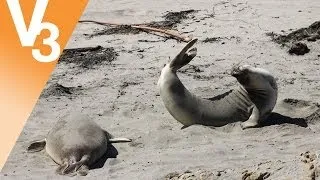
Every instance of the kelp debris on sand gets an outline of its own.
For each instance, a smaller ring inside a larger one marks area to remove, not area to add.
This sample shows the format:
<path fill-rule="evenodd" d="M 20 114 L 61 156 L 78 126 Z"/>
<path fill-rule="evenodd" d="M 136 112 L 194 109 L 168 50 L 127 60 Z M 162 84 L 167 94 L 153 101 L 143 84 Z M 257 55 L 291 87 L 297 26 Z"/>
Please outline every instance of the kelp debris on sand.
<path fill-rule="evenodd" d="M 190 18 L 190 15 L 198 11 L 196 10 L 191 9 L 191 10 L 180 11 L 176 12 L 167 12 L 165 15 L 161 16 L 165 19 L 161 21 L 153 21 L 148 23 L 142 24 L 134 24 L 132 25 L 139 26 L 145 26 L 154 28 L 167 29 L 172 29 L 182 22 L 182 20 Z M 97 36 L 105 35 L 120 34 L 137 34 L 141 32 L 144 32 L 144 30 L 131 27 L 133 26 L 131 25 L 120 25 L 116 26 L 113 26 L 107 27 L 101 30 L 97 30 L 92 34 L 84 34 L 90 38 Z"/>
<path fill-rule="evenodd" d="M 101 46 L 97 46 L 95 47 L 81 48 L 69 49 L 65 49 L 62 54 L 60 58 L 59 63 L 72 63 L 81 68 L 90 69 L 94 68 L 96 66 L 104 64 L 109 64 L 115 60 L 116 60 L 118 54 L 112 47 L 108 48 L 106 48 Z"/>
<path fill-rule="evenodd" d="M 266 34 L 271 37 L 273 41 L 279 44 L 286 44 L 300 41 L 305 40 L 310 41 L 314 41 L 318 39 L 320 39 L 320 21 L 316 21 L 308 27 L 306 28 L 301 28 L 286 35 L 280 35 L 273 32 L 269 33 Z"/>

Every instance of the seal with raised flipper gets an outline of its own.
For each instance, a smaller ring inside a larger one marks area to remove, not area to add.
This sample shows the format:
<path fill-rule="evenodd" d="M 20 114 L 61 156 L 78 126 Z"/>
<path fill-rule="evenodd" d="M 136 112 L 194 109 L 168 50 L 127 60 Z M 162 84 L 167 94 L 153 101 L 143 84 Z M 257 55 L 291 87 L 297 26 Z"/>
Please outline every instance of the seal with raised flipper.
<path fill-rule="evenodd" d="M 235 66 L 231 71 L 231 75 L 236 78 L 240 85 L 238 88 L 234 89 L 210 99 L 206 99 L 198 97 L 187 90 L 176 74 L 177 70 L 186 65 L 196 56 L 197 52 L 196 48 L 189 49 L 196 43 L 197 39 L 193 39 L 185 46 L 175 58 L 162 69 L 158 84 L 161 98 L 166 108 L 173 117 L 178 121 L 183 124 L 183 128 L 196 124 L 219 127 L 231 123 L 241 121 L 241 125 L 242 129 L 253 127 L 257 127 L 262 121 L 266 120 L 272 111 L 276 103 L 278 90 L 276 81 L 272 74 L 265 69 L 253 67 L 249 65 Z"/>
<path fill-rule="evenodd" d="M 102 128 L 86 115 L 80 114 L 73 114 L 66 118 L 59 120 L 53 128 L 49 132 L 45 139 L 31 143 L 27 149 L 28 152 L 36 152 L 45 149 L 49 155 L 59 166 L 56 171 L 57 174 L 64 175 L 73 176 L 77 174 L 84 176 L 87 175 L 90 166 L 96 162 L 107 152 L 109 143 L 126 142 L 131 142 L 131 139 L 125 138 L 114 138 L 111 134 L 104 130 Z"/>

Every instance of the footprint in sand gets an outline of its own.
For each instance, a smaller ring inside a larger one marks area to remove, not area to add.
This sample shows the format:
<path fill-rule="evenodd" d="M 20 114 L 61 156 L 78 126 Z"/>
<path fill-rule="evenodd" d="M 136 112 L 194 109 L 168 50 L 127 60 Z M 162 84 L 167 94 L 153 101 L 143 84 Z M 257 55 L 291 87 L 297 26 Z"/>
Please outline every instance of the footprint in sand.
<path fill-rule="evenodd" d="M 320 170 L 319 153 L 320 151 L 315 152 L 317 153 L 312 153 L 309 151 L 305 152 L 300 154 L 301 157 L 301 161 L 307 165 L 307 168 L 308 176 L 311 180 L 315 180 L 319 178 L 320 178 Z"/>

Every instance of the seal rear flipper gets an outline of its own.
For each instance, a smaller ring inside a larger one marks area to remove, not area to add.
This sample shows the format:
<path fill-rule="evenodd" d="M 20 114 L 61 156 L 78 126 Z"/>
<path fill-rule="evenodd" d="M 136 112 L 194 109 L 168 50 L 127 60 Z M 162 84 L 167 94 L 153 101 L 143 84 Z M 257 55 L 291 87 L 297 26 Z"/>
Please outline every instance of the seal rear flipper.
<path fill-rule="evenodd" d="M 197 39 L 194 39 L 190 41 L 179 53 L 170 63 L 170 67 L 175 70 L 177 70 L 189 63 L 196 55 L 197 53 L 197 49 L 195 48 L 190 49 L 197 41 Z"/>
<path fill-rule="evenodd" d="M 89 156 L 88 155 L 84 155 L 79 162 L 74 162 L 74 158 L 69 159 L 69 161 L 66 161 L 57 169 L 57 173 L 62 175 L 75 176 L 80 168 L 83 166 L 88 166 L 85 164 L 87 164 L 89 160 Z M 83 174 L 87 175 L 84 172 L 80 172 L 80 175 Z M 81 169 L 84 171 L 85 168 Z"/>
<path fill-rule="evenodd" d="M 46 140 L 44 139 L 42 140 L 36 141 L 30 144 L 27 149 L 27 152 L 31 153 L 34 152 L 38 152 L 44 149 L 46 144 Z"/>
<path fill-rule="evenodd" d="M 66 175 L 65 170 L 69 167 L 69 163 L 66 161 L 64 161 L 63 164 L 62 164 L 56 169 L 56 173 L 60 175 Z M 76 173 L 71 173 L 67 174 L 67 175 L 71 177 L 76 175 Z"/>
<path fill-rule="evenodd" d="M 128 142 L 132 142 L 132 139 L 124 138 L 112 138 L 107 141 L 110 143 L 117 143 Z"/>
<path fill-rule="evenodd" d="M 86 176 L 87 175 L 89 171 L 89 167 L 87 165 L 83 165 L 78 169 L 77 173 L 81 176 Z"/>

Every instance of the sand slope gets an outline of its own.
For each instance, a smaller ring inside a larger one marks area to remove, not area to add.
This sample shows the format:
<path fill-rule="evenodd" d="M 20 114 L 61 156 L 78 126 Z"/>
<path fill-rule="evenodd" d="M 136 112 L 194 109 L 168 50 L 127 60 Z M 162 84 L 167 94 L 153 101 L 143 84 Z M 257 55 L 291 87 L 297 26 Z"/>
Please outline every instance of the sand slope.
<path fill-rule="evenodd" d="M 60 62 L 53 73 L 43 93 L 25 126 L 1 173 L 1 179 L 9 178 L 24 179 L 62 179 L 67 177 L 57 176 L 54 172 L 57 166 L 44 152 L 29 154 L 24 151 L 31 141 L 43 138 L 57 120 L 72 111 L 80 111 L 88 115 L 104 128 L 116 136 L 133 138 L 134 142 L 127 144 L 113 144 L 118 152 L 117 158 L 108 158 L 103 167 L 91 170 L 85 179 L 184 179 L 188 178 L 227 179 L 258 179 L 264 177 L 270 179 L 311 179 L 318 162 L 316 156 L 320 151 L 320 121 L 317 103 L 320 103 L 320 40 L 313 42 L 306 42 L 311 51 L 303 56 L 288 55 L 288 48 L 273 42 L 266 33 L 272 32 L 286 34 L 299 28 L 307 27 L 320 18 L 320 2 L 312 0 L 303 1 L 299 0 L 269 1 L 259 0 L 201 1 L 151 1 L 143 0 L 137 1 L 91 0 L 81 19 L 91 19 L 109 22 L 128 23 L 148 23 L 153 21 L 160 22 L 167 11 L 200 10 L 190 14 L 173 28 L 199 38 L 197 45 L 198 55 L 193 61 L 179 72 L 179 77 L 190 91 L 202 97 L 211 97 L 225 92 L 238 85 L 235 79 L 225 73 L 236 63 L 251 64 L 267 69 L 276 76 L 279 88 L 279 101 L 269 123 L 262 127 L 243 131 L 237 123 L 218 128 L 194 126 L 181 130 L 182 125 L 173 119 L 162 104 L 156 85 L 161 68 L 186 44 L 145 33 L 119 34 L 119 30 L 105 35 L 105 27 L 94 24 L 79 24 L 68 44 L 68 48 L 90 47 L 103 46 L 92 51 L 88 50 L 78 54 L 69 52 L 70 57 Z M 91 58 L 96 66 L 80 65 L 85 58 Z"/>

